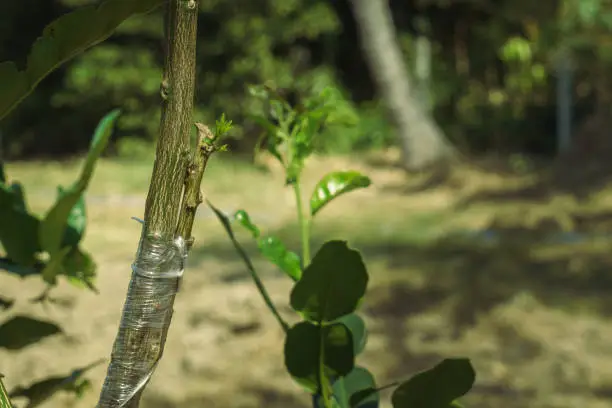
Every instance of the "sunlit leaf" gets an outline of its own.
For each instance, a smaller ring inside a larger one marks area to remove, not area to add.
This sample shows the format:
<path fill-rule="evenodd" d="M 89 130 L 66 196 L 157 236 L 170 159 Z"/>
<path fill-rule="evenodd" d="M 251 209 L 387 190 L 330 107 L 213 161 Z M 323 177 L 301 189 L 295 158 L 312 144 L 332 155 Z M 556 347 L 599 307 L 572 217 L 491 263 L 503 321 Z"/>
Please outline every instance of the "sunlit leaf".
<path fill-rule="evenodd" d="M 87 221 L 86 216 L 86 207 L 84 195 L 81 195 L 75 205 L 73 206 L 68 215 L 66 228 L 62 242 L 62 247 L 65 246 L 76 247 L 82 239 L 85 231 Z M 63 195 L 65 194 L 65 190 L 60 186 L 58 186 L 58 200 L 62 199 Z"/>
<path fill-rule="evenodd" d="M 251 220 L 247 212 L 243 210 L 239 210 L 234 215 L 234 219 L 239 222 L 242 226 L 250 232 L 256 241 L 261 254 L 272 263 L 277 266 L 294 281 L 299 280 L 302 274 L 300 258 L 295 252 L 289 251 L 279 238 L 272 236 L 260 237 L 261 233 L 259 229 Z"/>
<path fill-rule="evenodd" d="M 42 248 L 52 256 L 62 248 L 62 243 L 66 229 L 68 226 L 68 220 L 74 208 L 82 198 L 82 195 L 88 186 L 94 170 L 95 164 L 105 148 L 112 133 L 114 124 L 121 112 L 117 109 L 106 115 L 99 123 L 95 131 L 85 163 L 81 171 L 80 177 L 73 185 L 66 189 L 49 211 L 40 225 L 39 232 L 39 237 Z"/>
<path fill-rule="evenodd" d="M 323 177 L 317 184 L 311 196 L 310 203 L 311 213 L 313 216 L 321 210 L 326 205 L 333 200 L 341 195 L 357 189 L 369 187 L 372 181 L 367 177 L 356 171 L 341 171 L 330 173 Z"/>

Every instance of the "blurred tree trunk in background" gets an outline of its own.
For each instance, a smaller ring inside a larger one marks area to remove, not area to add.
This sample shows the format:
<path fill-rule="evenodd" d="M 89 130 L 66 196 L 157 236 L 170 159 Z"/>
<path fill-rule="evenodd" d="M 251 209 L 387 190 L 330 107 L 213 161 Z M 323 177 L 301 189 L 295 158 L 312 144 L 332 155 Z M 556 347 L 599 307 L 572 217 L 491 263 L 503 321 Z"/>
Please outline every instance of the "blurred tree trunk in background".
<path fill-rule="evenodd" d="M 365 57 L 384 103 L 388 109 L 397 131 L 402 152 L 402 165 L 408 170 L 420 170 L 428 166 L 446 160 L 452 153 L 452 149 L 439 128 L 421 104 L 411 93 L 410 80 L 397 39 L 388 0 L 350 0 L 351 5 L 357 24 Z"/>

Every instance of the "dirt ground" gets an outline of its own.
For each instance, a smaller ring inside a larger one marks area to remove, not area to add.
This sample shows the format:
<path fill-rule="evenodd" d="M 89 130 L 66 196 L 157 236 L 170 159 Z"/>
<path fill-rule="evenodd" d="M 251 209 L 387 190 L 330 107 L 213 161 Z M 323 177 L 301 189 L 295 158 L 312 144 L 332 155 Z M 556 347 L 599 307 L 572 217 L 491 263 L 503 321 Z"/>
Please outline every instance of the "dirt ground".
<path fill-rule="evenodd" d="M 372 280 L 362 311 L 370 330 L 368 346 L 359 363 L 373 370 L 382 385 L 430 366 L 445 357 L 462 356 L 471 358 L 477 371 L 477 385 L 464 401 L 466 406 L 476 408 L 602 408 L 612 406 L 612 323 L 608 317 L 612 309 L 611 241 L 605 238 L 570 244 L 546 244 L 542 235 L 551 231 L 584 229 L 595 216 L 603 217 L 591 225 L 605 226 L 612 197 L 602 185 L 587 198 L 576 198 L 566 191 L 548 191 L 545 197 L 500 194 L 538 184 L 535 174 L 504 174 L 467 167 L 439 181 L 425 176 L 406 176 L 399 170 L 382 164 L 390 157 L 371 159 L 316 158 L 308 165 L 305 191 L 310 191 L 316 180 L 331 169 L 357 169 L 372 176 L 373 187 L 347 196 L 323 210 L 315 224 L 314 249 L 328 238 L 342 238 L 363 252 Z M 175 312 L 163 359 L 144 395 L 142 408 L 200 407 L 245 408 L 307 408 L 309 399 L 284 371 L 282 352 L 283 337 L 217 222 L 208 210 L 201 207 L 194 231 L 196 242 L 175 307 Z M 99 296 L 63 282 L 51 294 L 58 302 L 45 308 L 29 301 L 45 288 L 38 279 L 21 280 L 2 274 L 0 296 L 17 299 L 14 308 L 0 312 L 2 321 L 21 313 L 58 323 L 65 332 L 17 352 L 0 349 L 0 367 L 9 389 L 53 375 L 68 374 L 72 369 L 109 356 L 118 323 L 140 230 L 130 216 L 142 216 L 151 163 L 139 164 L 106 161 L 99 165 L 88 198 L 89 225 L 84 245 L 97 260 Z M 283 188 L 282 177 L 274 167 L 269 174 L 242 163 L 219 160 L 212 164 L 203 184 L 207 198 L 228 213 L 244 207 L 256 222 L 267 231 L 274 231 L 298 249 L 291 192 Z M 30 205 L 39 212 L 48 207 L 55 192 L 48 187 L 49 178 L 66 185 L 77 174 L 75 164 L 9 164 L 8 175 L 24 182 Z M 238 235 L 253 256 L 274 300 L 288 317 L 290 281 L 256 255 L 247 234 Z M 98 366 L 88 376 L 94 387 L 80 401 L 65 393 L 59 393 L 41 407 L 94 407 L 106 370 Z M 499 237 L 484 243 L 455 231 L 482 229 L 491 225 L 498 227 Z"/>

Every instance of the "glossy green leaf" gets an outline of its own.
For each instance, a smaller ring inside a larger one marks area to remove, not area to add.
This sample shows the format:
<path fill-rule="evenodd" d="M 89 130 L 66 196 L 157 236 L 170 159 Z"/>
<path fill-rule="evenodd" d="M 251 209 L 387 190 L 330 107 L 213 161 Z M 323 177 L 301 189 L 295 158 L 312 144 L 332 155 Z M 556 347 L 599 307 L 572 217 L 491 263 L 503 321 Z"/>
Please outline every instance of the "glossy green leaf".
<path fill-rule="evenodd" d="M 299 280 L 302 274 L 300 257 L 295 252 L 289 251 L 279 238 L 272 236 L 261 237 L 261 233 L 259 229 L 251 220 L 247 212 L 243 210 L 239 210 L 234 214 L 234 218 L 241 225 L 249 231 L 256 240 L 260 253 L 273 264 L 277 266 L 294 281 Z"/>
<path fill-rule="evenodd" d="M 288 329 L 284 347 L 285 365 L 288 371 L 293 377 L 310 381 L 316 381 L 322 364 L 326 376 L 343 376 L 351 372 L 354 366 L 353 340 L 350 332 L 344 325 L 339 323 L 323 326 L 313 324 L 309 322 L 301 322 Z"/>
<path fill-rule="evenodd" d="M 104 362 L 102 359 L 84 367 L 73 370 L 69 375 L 51 377 L 34 383 L 26 387 L 17 387 L 11 390 L 9 394 L 10 398 L 28 398 L 28 403 L 25 408 L 33 408 L 41 405 L 48 400 L 59 391 L 65 391 L 73 393 L 78 397 L 87 387 L 87 380 L 82 379 L 83 375 L 88 371 Z"/>
<path fill-rule="evenodd" d="M 64 191 L 61 196 L 51 208 L 42 222 L 39 229 L 39 238 L 42 248 L 52 256 L 61 249 L 68 224 L 68 220 L 74 208 L 82 199 L 82 195 L 88 186 L 94 170 L 96 161 L 100 156 L 105 148 L 112 133 L 113 127 L 120 113 L 119 109 L 116 109 L 106 115 L 99 123 L 94 133 L 90 148 L 79 178 L 73 185 Z"/>
<path fill-rule="evenodd" d="M 341 317 L 333 322 L 338 322 L 344 324 L 351 332 L 354 343 L 355 356 L 356 355 L 360 354 L 365 348 L 367 342 L 367 338 L 368 332 L 364 321 L 358 314 L 352 313 Z"/>
<path fill-rule="evenodd" d="M 4 385 L 3 380 L 2 380 L 4 376 L 0 373 L 0 408 L 12 408 L 12 406 L 8 396 L 8 393 Z"/>
<path fill-rule="evenodd" d="M 301 277 L 302 273 L 301 266 L 301 261 L 299 257 L 295 252 L 289 251 L 281 241 L 277 237 L 271 236 L 258 238 L 257 242 L 260 252 L 270 261 L 277 266 L 294 281 L 298 281 Z"/>
<path fill-rule="evenodd" d="M 90 47 L 106 39 L 126 19 L 135 14 L 148 12 L 162 4 L 164 0 L 107 0 L 96 5 L 86 6 L 66 14 L 51 22 L 43 31 L 42 36 L 35 41 L 30 50 L 25 70 L 20 71 L 14 62 L 9 61 L 0 63 L 0 120 L 4 117 L 19 103 L 32 92 L 39 82 L 59 66 Z"/>
<path fill-rule="evenodd" d="M 22 189 L 14 184 L 10 187 L 0 183 L 0 212 L 3 214 L 0 218 L 0 240 L 10 260 L 25 267 L 29 267 L 35 264 L 36 260 L 35 254 L 40 251 L 40 247 L 37 234 L 40 222 L 37 217 L 27 212 L 25 208 L 25 202 Z"/>
<path fill-rule="evenodd" d="M 420 373 L 401 384 L 394 392 L 392 396 L 392 403 L 394 408 L 449 408 L 454 401 L 467 393 L 472 387 L 475 381 L 475 372 L 469 360 L 470 359 L 459 358 L 455 359 L 446 359 L 431 369 Z"/>
<path fill-rule="evenodd" d="M 47 337 L 61 333 L 60 327 L 52 323 L 25 316 L 16 316 L 0 324 L 0 348 L 4 348 L 10 350 L 16 350 L 21 349 L 39 341 Z"/>
<path fill-rule="evenodd" d="M 357 189 L 369 187 L 372 181 L 367 177 L 356 171 L 340 171 L 330 173 L 324 176 L 317 184 L 311 196 L 310 203 L 311 213 L 314 217 L 323 207 L 333 200 L 341 195 Z"/>
<path fill-rule="evenodd" d="M 242 210 L 238 210 L 234 215 L 234 219 L 240 223 L 243 227 L 250 231 L 254 238 L 258 238 L 260 235 L 260 231 L 258 227 L 252 223 L 249 215 L 246 211 Z"/>
<path fill-rule="evenodd" d="M 327 241 L 315 255 L 311 263 L 303 273 L 302 277 L 295 285 L 291 293 L 290 302 L 293 309 L 303 315 L 305 319 L 315 322 L 328 322 L 354 312 L 360 300 L 364 295 L 367 287 L 368 279 L 367 271 L 359 252 L 348 248 L 346 241 L 334 241 Z"/>

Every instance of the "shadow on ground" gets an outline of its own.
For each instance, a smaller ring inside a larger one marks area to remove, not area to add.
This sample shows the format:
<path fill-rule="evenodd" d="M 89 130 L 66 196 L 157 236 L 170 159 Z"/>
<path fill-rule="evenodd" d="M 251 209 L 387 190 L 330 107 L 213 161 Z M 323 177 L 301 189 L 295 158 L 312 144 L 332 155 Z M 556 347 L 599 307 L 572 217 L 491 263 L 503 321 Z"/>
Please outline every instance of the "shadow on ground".
<path fill-rule="evenodd" d="M 544 226 L 532 228 L 501 226 L 482 232 L 460 232 L 448 234 L 432 241 L 415 243 L 376 238 L 348 243 L 360 250 L 370 268 L 372 283 L 363 312 L 373 320 L 372 332 L 385 338 L 384 353 L 392 353 L 393 357 L 385 367 L 382 381 L 390 381 L 431 366 L 444 357 L 459 355 L 474 357 L 480 379 L 469 399 L 469 405 L 478 408 L 501 406 L 513 408 L 553 406 L 557 407 L 596 406 L 612 387 L 612 375 L 594 380 L 584 372 L 600 372 L 591 361 L 600 361 L 602 367 L 612 364 L 612 353 L 598 354 L 593 344 L 567 335 L 567 342 L 578 351 L 570 355 L 554 341 L 564 342 L 565 330 L 576 331 L 582 325 L 597 338 L 606 338 L 612 329 L 603 323 L 612 312 L 612 276 L 609 272 L 612 268 L 612 238 L 587 235 L 600 230 L 601 220 L 612 220 L 612 215 L 602 214 L 596 216 L 576 216 L 579 239 L 554 240 L 556 231 Z M 235 261 L 237 256 L 232 246 L 225 242 L 216 242 L 204 247 L 194 248 L 193 258 L 212 252 L 220 261 Z M 277 233 L 291 248 L 299 248 L 295 231 L 284 229 Z M 228 282 L 251 279 L 245 270 L 221 279 Z M 242 239 L 249 254 L 256 254 L 257 250 L 253 240 Z M 328 238 L 324 235 L 315 235 L 313 249 L 317 248 Z M 279 275 L 271 267 L 264 275 Z"/>

